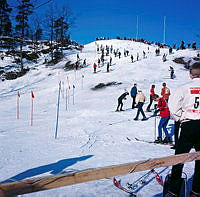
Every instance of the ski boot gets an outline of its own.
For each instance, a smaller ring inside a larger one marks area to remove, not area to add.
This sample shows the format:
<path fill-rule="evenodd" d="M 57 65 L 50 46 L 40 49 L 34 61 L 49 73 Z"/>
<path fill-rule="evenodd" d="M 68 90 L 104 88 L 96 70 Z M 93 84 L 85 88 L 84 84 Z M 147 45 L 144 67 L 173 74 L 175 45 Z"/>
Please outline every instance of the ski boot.
<path fill-rule="evenodd" d="M 153 142 L 156 143 L 163 143 L 162 138 L 163 137 L 157 137 L 157 139 Z"/>
<path fill-rule="evenodd" d="M 170 141 L 170 137 L 165 137 L 163 141 L 163 144 L 169 144 L 171 140 Z"/>

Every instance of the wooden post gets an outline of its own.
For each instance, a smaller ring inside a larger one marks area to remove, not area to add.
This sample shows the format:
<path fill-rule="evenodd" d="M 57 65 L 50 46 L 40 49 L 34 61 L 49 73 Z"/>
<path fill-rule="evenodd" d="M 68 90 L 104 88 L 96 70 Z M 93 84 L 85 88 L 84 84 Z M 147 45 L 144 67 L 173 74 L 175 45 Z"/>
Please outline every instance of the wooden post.
<path fill-rule="evenodd" d="M 148 170 L 156 168 L 164 167 L 173 165 L 181 163 L 190 162 L 196 160 L 200 160 L 200 150 L 199 152 L 195 152 L 166 157 L 160 158 L 148 159 L 140 161 L 129 163 L 123 164 L 104 167 L 84 170 L 61 174 L 53 176 L 42 177 L 29 179 L 21 180 L 17 182 L 6 183 L 0 184 L 0 191 L 1 197 L 10 197 L 15 195 L 19 195 L 29 193 L 45 190 L 81 183 L 111 177 L 130 173 Z"/>

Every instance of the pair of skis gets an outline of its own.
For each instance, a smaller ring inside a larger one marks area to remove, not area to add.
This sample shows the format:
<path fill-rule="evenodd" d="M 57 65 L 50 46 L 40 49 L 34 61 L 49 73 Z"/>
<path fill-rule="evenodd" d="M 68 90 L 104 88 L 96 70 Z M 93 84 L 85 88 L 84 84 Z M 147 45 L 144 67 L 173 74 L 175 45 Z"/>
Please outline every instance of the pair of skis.
<path fill-rule="evenodd" d="M 151 174 L 154 174 L 155 176 L 156 181 L 161 185 L 162 185 L 163 187 L 164 183 L 162 179 L 158 173 L 153 169 L 149 171 L 141 177 L 132 183 L 127 183 L 127 185 L 125 186 L 121 185 L 121 181 L 120 180 L 118 181 L 114 176 L 113 180 L 113 184 L 119 189 L 129 194 L 134 197 L 138 197 L 137 196 L 133 191 L 137 189 L 139 185 L 144 185 Z"/>
<path fill-rule="evenodd" d="M 160 143 L 156 143 L 153 141 L 151 141 L 140 139 L 136 137 L 135 136 L 135 140 L 139 142 L 149 143 L 150 144 L 163 145 L 173 146 L 174 144 L 169 143 L 167 144 Z M 127 138 L 128 141 L 132 141 L 132 139 L 128 137 Z"/>

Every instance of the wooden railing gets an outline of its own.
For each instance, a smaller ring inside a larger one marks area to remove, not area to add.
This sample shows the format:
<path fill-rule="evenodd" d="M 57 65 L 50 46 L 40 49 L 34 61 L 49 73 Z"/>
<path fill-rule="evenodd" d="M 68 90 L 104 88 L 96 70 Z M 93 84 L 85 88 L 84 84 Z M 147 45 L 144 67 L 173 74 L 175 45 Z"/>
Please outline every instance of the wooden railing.
<path fill-rule="evenodd" d="M 121 175 L 135 172 L 148 170 L 156 168 L 164 167 L 174 165 L 180 163 L 190 162 L 196 160 L 200 160 L 200 152 L 194 152 L 192 153 L 182 154 L 178 155 L 165 157 L 161 158 L 148 159 L 146 160 L 129 163 L 98 168 L 88 169 L 69 173 L 61 174 L 53 176 L 49 176 L 37 178 L 27 179 L 16 182 L 6 183 L 0 184 L 0 197 L 11 197 L 23 194 L 46 190 L 66 186 L 96 180 Z"/>

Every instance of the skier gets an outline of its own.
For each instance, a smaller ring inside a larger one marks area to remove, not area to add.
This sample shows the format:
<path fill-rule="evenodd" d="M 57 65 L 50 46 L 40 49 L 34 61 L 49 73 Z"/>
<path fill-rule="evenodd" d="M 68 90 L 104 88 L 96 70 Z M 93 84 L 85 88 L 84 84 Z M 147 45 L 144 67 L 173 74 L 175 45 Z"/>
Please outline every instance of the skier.
<path fill-rule="evenodd" d="M 132 54 L 131 57 L 131 61 L 133 64 L 133 59 L 134 59 Z"/>
<path fill-rule="evenodd" d="M 139 53 L 137 53 L 137 61 L 139 61 Z"/>
<path fill-rule="evenodd" d="M 147 119 L 143 110 L 143 108 L 142 108 L 146 99 L 146 98 L 140 89 L 139 91 L 138 89 L 138 93 L 135 100 L 136 100 L 136 104 L 134 105 L 137 105 L 138 109 L 136 116 L 134 119 L 134 120 L 138 120 L 138 118 L 141 111 L 143 117 L 142 121 L 148 120 Z"/>
<path fill-rule="evenodd" d="M 173 50 L 171 46 L 169 49 L 169 55 L 172 54 L 172 50 Z"/>
<path fill-rule="evenodd" d="M 124 57 L 126 57 L 126 53 L 127 55 L 125 48 L 124 50 Z"/>
<path fill-rule="evenodd" d="M 121 54 L 120 50 L 118 54 L 119 56 L 119 60 L 121 56 Z"/>
<path fill-rule="evenodd" d="M 77 61 L 81 60 L 80 59 L 79 54 L 77 54 Z"/>
<path fill-rule="evenodd" d="M 124 93 L 118 98 L 118 105 L 116 111 L 119 111 L 119 107 L 120 109 L 120 111 L 124 111 L 122 108 L 123 106 L 123 101 L 122 103 L 123 99 L 126 100 L 126 96 L 130 94 L 127 92 Z"/>
<path fill-rule="evenodd" d="M 131 92 L 132 101 L 133 99 L 132 104 L 132 109 L 136 108 L 135 107 L 135 103 L 136 105 L 135 101 L 137 93 L 137 85 L 136 82 L 132 88 L 130 94 Z"/>
<path fill-rule="evenodd" d="M 143 52 L 143 58 L 145 59 L 146 58 L 146 54 L 144 50 Z"/>
<path fill-rule="evenodd" d="M 155 87 L 155 85 L 152 85 L 150 91 L 150 102 L 146 110 L 146 111 L 151 112 L 150 108 L 153 102 L 154 97 L 155 93 L 154 91 Z"/>
<path fill-rule="evenodd" d="M 156 93 L 154 96 L 154 101 L 157 101 L 158 102 L 157 107 L 156 113 L 159 112 L 160 112 L 161 119 L 160 120 L 158 127 L 158 136 L 156 140 L 155 139 L 155 143 L 170 143 L 170 137 L 168 133 L 167 128 L 166 129 L 169 119 L 170 119 L 170 115 L 169 108 L 168 108 L 166 100 L 162 97 L 161 99 Z M 165 137 L 166 136 L 163 141 L 162 138 L 162 128 L 165 133 Z"/>
<path fill-rule="evenodd" d="M 130 55 L 129 54 L 129 51 L 127 49 L 126 51 L 126 56 Z"/>
<path fill-rule="evenodd" d="M 110 65 L 108 61 L 107 66 L 107 72 L 109 72 L 109 67 Z"/>
<path fill-rule="evenodd" d="M 195 50 L 196 50 L 196 42 L 193 42 L 192 45 L 192 49 Z"/>
<path fill-rule="evenodd" d="M 98 57 L 98 67 L 100 67 L 100 63 L 101 61 Z"/>
<path fill-rule="evenodd" d="M 93 66 L 94 70 L 94 73 L 96 73 L 96 70 L 97 66 L 95 62 Z"/>
<path fill-rule="evenodd" d="M 170 70 L 169 68 L 170 74 L 170 78 L 173 79 L 174 79 L 174 68 L 170 66 Z"/>
<path fill-rule="evenodd" d="M 112 57 L 110 57 L 110 66 L 112 63 Z"/>
<path fill-rule="evenodd" d="M 110 50 L 111 54 L 113 50 L 113 46 L 111 45 Z"/>
<path fill-rule="evenodd" d="M 163 62 L 167 61 L 166 56 L 168 56 L 164 53 L 162 58 Z"/>
<path fill-rule="evenodd" d="M 86 65 L 86 59 L 84 59 L 83 64 L 85 67 Z"/>
<path fill-rule="evenodd" d="M 170 99 L 170 103 L 169 107 L 170 109 L 171 115 L 175 121 L 181 121 L 181 131 L 179 139 L 176 147 L 175 154 L 176 155 L 190 152 L 190 150 L 194 147 L 196 151 L 200 151 L 200 145 L 199 141 L 200 137 L 200 102 L 199 104 L 200 96 L 199 98 L 200 92 L 200 63 L 198 62 L 192 65 L 190 69 L 190 77 L 192 81 L 178 88 L 175 92 Z M 172 167 L 171 175 L 171 179 L 169 182 L 169 190 L 165 197 L 169 197 L 170 196 L 174 197 L 179 195 L 180 190 L 181 186 L 181 178 L 183 166 L 185 164 L 177 164 Z M 200 197 L 200 161 L 196 159 L 195 163 L 195 167 L 192 186 L 192 190 L 189 197 Z"/>
<path fill-rule="evenodd" d="M 80 62 L 78 61 L 76 61 L 75 66 L 75 67 L 77 71 L 80 65 Z"/>
<path fill-rule="evenodd" d="M 166 87 L 166 83 L 161 84 L 163 85 L 163 87 L 161 91 L 161 94 L 162 96 L 166 101 L 168 104 L 169 95 L 170 97 L 170 92 L 169 88 Z"/>

